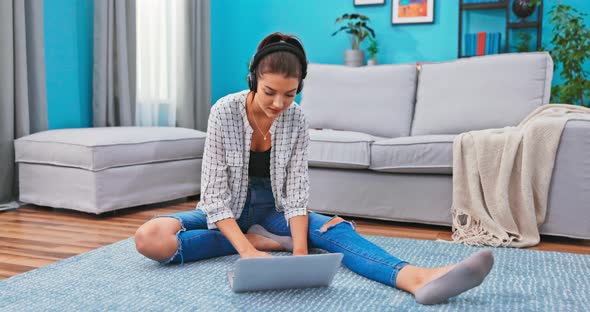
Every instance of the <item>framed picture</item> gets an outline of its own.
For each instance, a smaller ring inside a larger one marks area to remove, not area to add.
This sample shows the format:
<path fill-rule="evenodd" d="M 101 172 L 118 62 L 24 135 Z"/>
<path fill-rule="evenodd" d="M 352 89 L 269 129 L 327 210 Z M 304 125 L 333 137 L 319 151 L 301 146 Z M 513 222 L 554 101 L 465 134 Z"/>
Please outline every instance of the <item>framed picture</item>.
<path fill-rule="evenodd" d="M 385 0 L 353 0 L 355 6 L 360 6 L 377 5 L 383 5 L 385 4 Z"/>
<path fill-rule="evenodd" d="M 392 24 L 413 24 L 434 23 L 434 0 L 392 0 Z"/>

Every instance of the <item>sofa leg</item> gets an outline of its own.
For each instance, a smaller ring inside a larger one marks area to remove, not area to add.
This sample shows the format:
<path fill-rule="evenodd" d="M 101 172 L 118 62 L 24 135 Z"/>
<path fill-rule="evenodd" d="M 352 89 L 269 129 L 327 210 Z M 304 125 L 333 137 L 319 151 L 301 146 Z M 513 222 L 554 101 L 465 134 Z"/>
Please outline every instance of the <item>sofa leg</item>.
<path fill-rule="evenodd" d="M 332 227 L 342 222 L 346 222 L 350 224 L 352 226 L 353 230 L 356 228 L 356 224 L 353 222 L 347 221 L 340 217 L 339 217 L 336 215 L 322 226 L 320 230 L 321 234 L 325 232 Z"/>

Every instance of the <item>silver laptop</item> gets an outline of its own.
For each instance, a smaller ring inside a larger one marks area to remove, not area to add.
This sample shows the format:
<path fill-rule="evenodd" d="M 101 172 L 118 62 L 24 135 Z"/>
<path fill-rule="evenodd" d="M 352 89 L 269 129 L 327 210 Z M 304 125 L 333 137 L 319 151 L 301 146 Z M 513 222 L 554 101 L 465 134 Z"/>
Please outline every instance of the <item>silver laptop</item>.
<path fill-rule="evenodd" d="M 237 260 L 234 271 L 227 272 L 230 288 L 235 292 L 239 292 L 280 289 L 297 288 L 320 287 L 329 286 L 338 269 L 343 257 L 343 253 L 328 253 L 324 254 L 319 254 L 299 256 L 279 256 L 268 258 L 250 258 Z"/>

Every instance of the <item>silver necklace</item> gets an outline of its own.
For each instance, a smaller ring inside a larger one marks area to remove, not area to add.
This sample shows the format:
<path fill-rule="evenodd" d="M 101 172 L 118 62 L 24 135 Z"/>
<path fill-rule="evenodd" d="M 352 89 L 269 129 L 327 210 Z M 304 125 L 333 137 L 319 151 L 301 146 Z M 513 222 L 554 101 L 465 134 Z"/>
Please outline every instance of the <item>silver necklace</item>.
<path fill-rule="evenodd" d="M 264 141 L 266 141 L 266 138 L 270 131 L 270 127 L 269 130 L 265 133 L 267 134 L 263 133 L 263 132 L 259 126 L 255 117 L 253 111 L 251 112 L 252 116 L 253 121 L 254 119 L 255 124 L 259 131 L 263 136 Z M 251 104 L 252 103 L 254 102 L 254 95 L 253 95 Z"/>

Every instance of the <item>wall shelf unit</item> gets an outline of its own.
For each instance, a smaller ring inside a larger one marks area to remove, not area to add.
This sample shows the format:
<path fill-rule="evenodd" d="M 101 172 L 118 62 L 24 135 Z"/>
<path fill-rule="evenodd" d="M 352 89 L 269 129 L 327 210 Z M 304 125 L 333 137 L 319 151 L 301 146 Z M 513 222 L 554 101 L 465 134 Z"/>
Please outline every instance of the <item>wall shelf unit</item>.
<path fill-rule="evenodd" d="M 463 51 L 464 12 L 478 10 L 503 10 L 505 13 L 505 33 L 504 37 L 505 42 L 504 46 L 503 53 L 508 53 L 510 46 L 510 30 L 515 29 L 529 29 L 536 28 L 536 51 L 541 47 L 542 37 L 542 23 L 543 1 L 540 2 L 532 16 L 536 15 L 536 21 L 530 21 L 526 20 L 520 21 L 514 21 L 511 13 L 512 4 L 513 0 L 509 0 L 481 3 L 463 3 L 463 0 L 460 0 L 459 11 L 458 50 L 458 58 L 465 57 Z"/>

